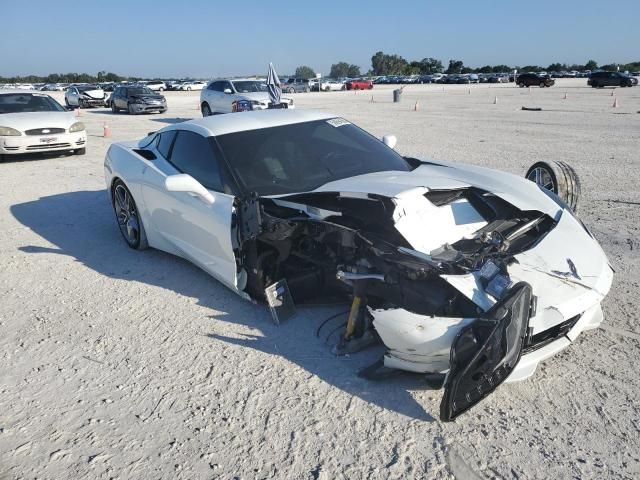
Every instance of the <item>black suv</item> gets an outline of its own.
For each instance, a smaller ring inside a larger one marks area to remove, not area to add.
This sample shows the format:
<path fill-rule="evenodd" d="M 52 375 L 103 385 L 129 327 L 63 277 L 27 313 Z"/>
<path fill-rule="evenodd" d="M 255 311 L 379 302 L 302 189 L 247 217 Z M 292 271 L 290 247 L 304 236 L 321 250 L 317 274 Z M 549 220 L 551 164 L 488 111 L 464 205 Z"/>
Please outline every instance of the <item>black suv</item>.
<path fill-rule="evenodd" d="M 601 88 L 607 86 L 630 87 L 638 84 L 638 80 L 626 74 L 620 72 L 604 71 L 591 73 L 587 83 L 594 88 Z"/>
<path fill-rule="evenodd" d="M 108 102 L 114 114 L 122 110 L 126 110 L 130 114 L 135 114 L 156 111 L 163 113 L 167 111 L 167 105 L 165 97 L 144 86 L 129 85 L 116 87 Z"/>
<path fill-rule="evenodd" d="M 542 75 L 535 73 L 525 73 L 517 76 L 516 82 L 518 86 L 522 88 L 526 86 L 539 86 L 540 88 L 549 87 L 555 84 L 554 80 L 548 76 Z"/>

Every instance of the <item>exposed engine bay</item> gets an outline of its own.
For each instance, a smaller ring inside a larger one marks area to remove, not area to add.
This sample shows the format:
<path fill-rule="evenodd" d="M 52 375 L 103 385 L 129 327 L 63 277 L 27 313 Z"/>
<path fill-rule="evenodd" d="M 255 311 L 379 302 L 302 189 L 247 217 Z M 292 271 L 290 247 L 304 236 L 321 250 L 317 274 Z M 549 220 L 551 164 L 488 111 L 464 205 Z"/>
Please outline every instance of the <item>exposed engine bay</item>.
<path fill-rule="evenodd" d="M 454 275 L 489 269 L 493 278 L 514 260 L 515 255 L 530 248 L 554 227 L 554 220 L 538 211 L 522 212 L 496 196 L 475 188 L 457 190 L 429 191 L 420 196 L 437 209 L 448 207 L 454 221 L 473 227 L 466 235 L 427 251 L 422 246 L 429 244 L 421 238 L 411 242 L 413 233 L 401 234 L 404 205 L 397 200 L 370 194 L 354 196 L 336 193 L 315 193 L 276 198 L 254 199 L 246 210 L 240 212 L 240 219 L 252 224 L 238 230 L 244 239 L 239 257 L 240 263 L 248 272 L 247 292 L 259 299 L 266 286 L 281 278 L 286 278 L 295 302 L 302 303 L 316 296 L 334 294 L 357 295 L 373 308 L 402 308 L 421 315 L 465 317 L 479 315 L 480 308 L 444 280 L 440 275 Z M 429 236 L 431 227 L 435 238 L 443 237 L 438 228 L 451 230 L 451 225 L 420 225 Z M 499 299 L 507 287 L 496 282 L 490 289 Z M 465 210 L 474 211 L 475 218 L 470 219 Z"/>
<path fill-rule="evenodd" d="M 380 329 L 402 329 L 394 315 L 437 318 L 439 322 L 451 317 L 451 326 L 464 329 L 446 345 L 446 361 L 431 363 L 445 389 L 440 418 L 451 420 L 468 409 L 498 386 L 514 369 L 529 334 L 528 323 L 535 301 L 529 285 L 521 282 L 513 287 L 506 268 L 516 260 L 514 256 L 529 249 L 543 238 L 557 223 L 550 217 L 538 211 L 521 211 L 502 199 L 486 191 L 472 187 L 463 189 L 434 191 L 415 188 L 396 199 L 373 194 L 313 193 L 274 198 L 252 198 L 240 205 L 238 223 L 238 266 L 247 272 L 246 290 L 253 298 L 264 299 L 265 287 L 285 278 L 295 304 L 329 296 L 340 296 L 353 300 L 345 331 L 333 351 L 338 354 L 354 352 L 381 340 L 391 349 L 384 336 L 376 333 L 374 311 L 381 317 Z M 495 299 L 495 305 L 483 307 L 458 289 L 447 278 L 478 272 L 485 291 Z M 450 367 L 455 374 L 447 382 L 444 372 Z M 384 312 L 391 312 L 391 318 L 385 320 Z M 375 370 L 366 374 L 375 377 Z"/>

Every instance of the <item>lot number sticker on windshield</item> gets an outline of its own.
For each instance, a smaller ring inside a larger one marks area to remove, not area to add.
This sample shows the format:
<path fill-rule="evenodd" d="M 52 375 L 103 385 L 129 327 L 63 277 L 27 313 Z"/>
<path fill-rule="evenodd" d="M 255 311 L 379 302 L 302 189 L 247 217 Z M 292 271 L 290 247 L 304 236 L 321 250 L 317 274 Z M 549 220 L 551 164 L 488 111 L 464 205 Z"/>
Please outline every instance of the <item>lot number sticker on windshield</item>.
<path fill-rule="evenodd" d="M 327 123 L 335 127 L 339 127 L 341 126 L 350 124 L 351 123 L 342 118 L 334 118 L 332 119 L 327 120 Z"/>

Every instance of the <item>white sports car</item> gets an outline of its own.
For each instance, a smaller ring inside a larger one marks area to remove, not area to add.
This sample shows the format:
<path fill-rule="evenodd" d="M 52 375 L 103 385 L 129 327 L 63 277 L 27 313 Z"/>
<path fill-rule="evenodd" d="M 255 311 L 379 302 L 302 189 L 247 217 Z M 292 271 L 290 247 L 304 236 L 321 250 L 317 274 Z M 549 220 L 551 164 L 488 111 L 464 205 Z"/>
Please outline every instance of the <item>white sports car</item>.
<path fill-rule="evenodd" d="M 521 380 L 533 374 L 539 362 L 568 346 L 584 330 L 597 327 L 602 319 L 601 302 L 609 290 L 613 274 L 603 250 L 565 202 L 541 185 L 546 184 L 574 204 L 577 184 L 570 168 L 563 164 L 536 164 L 528 176 L 538 182 L 479 167 L 403 157 L 394 151 L 395 137 L 378 140 L 341 117 L 307 110 L 271 110 L 220 117 L 209 117 L 168 126 L 139 141 L 112 144 L 104 162 L 106 182 L 120 231 L 130 247 L 140 249 L 150 246 L 188 259 L 245 298 L 268 302 L 273 310 L 286 311 L 291 304 L 325 295 L 342 295 L 353 303 L 337 352 L 352 352 L 379 340 L 387 347 L 383 366 L 362 372 L 370 377 L 393 368 L 427 374 L 430 382 L 445 386 L 440 415 L 447 422 L 472 407 L 504 381 Z"/>
<path fill-rule="evenodd" d="M 75 117 L 51 97 L 43 93 L 31 92 L 20 92 L 13 90 L 0 91 L 0 162 L 9 155 L 30 153 L 70 151 L 79 155 L 85 155 L 87 138 L 84 123 L 76 121 Z"/>

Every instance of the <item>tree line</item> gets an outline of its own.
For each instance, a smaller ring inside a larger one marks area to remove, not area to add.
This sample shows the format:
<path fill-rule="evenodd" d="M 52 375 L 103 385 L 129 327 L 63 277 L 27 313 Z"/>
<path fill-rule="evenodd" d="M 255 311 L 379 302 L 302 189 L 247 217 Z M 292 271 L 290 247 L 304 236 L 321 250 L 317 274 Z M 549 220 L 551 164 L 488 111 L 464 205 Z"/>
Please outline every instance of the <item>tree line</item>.
<path fill-rule="evenodd" d="M 583 64 L 553 63 L 547 66 L 530 65 L 518 66 L 511 66 L 502 64 L 496 65 L 487 65 L 480 67 L 473 67 L 465 66 L 462 60 L 450 59 L 446 69 L 441 60 L 430 57 L 426 57 L 420 60 L 409 61 L 397 54 L 389 54 L 379 51 L 374 54 L 371 59 L 371 69 L 363 75 L 368 76 L 401 75 L 424 75 L 436 73 L 458 74 L 479 73 L 496 73 L 509 72 L 515 69 L 520 72 L 563 71 L 605 70 L 640 71 L 640 61 L 623 64 L 617 64 L 613 63 L 599 66 L 596 61 L 590 60 Z M 361 76 L 360 66 L 341 61 L 331 66 L 329 77 L 357 77 Z M 295 76 L 302 78 L 312 78 L 316 76 L 315 72 L 310 66 L 299 66 L 295 72 Z"/>
<path fill-rule="evenodd" d="M 371 68 L 364 76 L 405 75 L 412 75 L 440 73 L 455 74 L 482 73 L 494 73 L 509 72 L 516 68 L 519 72 L 562 71 L 606 70 L 635 71 L 640 71 L 640 61 L 623 64 L 617 64 L 613 63 L 599 66 L 595 60 L 589 60 L 584 65 L 576 64 L 553 63 L 547 66 L 530 65 L 520 66 L 496 65 L 488 65 L 474 68 L 465 66 L 462 60 L 450 59 L 446 70 L 441 60 L 427 56 L 421 60 L 408 61 L 398 54 L 386 54 L 381 51 L 374 54 L 371 59 Z M 83 73 L 56 73 L 45 76 L 32 75 L 8 77 L 0 77 L 0 83 L 91 83 L 131 81 L 138 81 L 143 79 L 136 77 L 124 77 L 111 72 L 101 71 L 94 75 Z M 353 78 L 362 76 L 360 66 L 341 61 L 331 65 L 329 75 L 322 75 L 334 78 L 347 77 Z M 304 65 L 298 67 L 295 71 L 295 77 L 308 79 L 317 77 L 313 68 Z"/>

